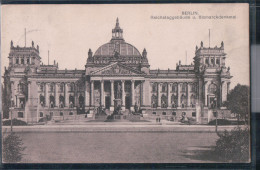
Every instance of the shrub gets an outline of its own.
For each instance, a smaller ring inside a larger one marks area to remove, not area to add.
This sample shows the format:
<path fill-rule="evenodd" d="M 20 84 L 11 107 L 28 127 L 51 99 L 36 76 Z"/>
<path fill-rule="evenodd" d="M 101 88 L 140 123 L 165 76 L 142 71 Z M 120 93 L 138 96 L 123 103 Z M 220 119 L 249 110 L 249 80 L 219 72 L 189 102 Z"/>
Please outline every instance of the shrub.
<path fill-rule="evenodd" d="M 231 125 L 231 122 L 229 120 L 223 119 L 217 119 L 217 125 Z M 216 119 L 212 120 L 207 124 L 212 125 L 216 125 Z"/>
<path fill-rule="evenodd" d="M 28 124 L 26 122 L 21 120 L 15 119 L 12 120 L 13 122 L 13 126 L 25 126 Z M 11 126 L 11 120 L 6 120 L 7 121 L 3 121 L 3 126 Z"/>
<path fill-rule="evenodd" d="M 3 139 L 3 161 L 6 163 L 16 163 L 21 161 L 23 155 L 22 152 L 23 151 L 25 150 L 25 147 L 23 147 L 22 139 L 17 135 L 13 132 L 10 133 L 12 134 L 10 134 Z"/>
<path fill-rule="evenodd" d="M 37 121 L 40 122 L 46 122 L 47 120 L 47 118 L 45 117 L 41 118 Z"/>
<path fill-rule="evenodd" d="M 223 134 L 219 134 L 220 138 L 216 141 L 216 147 L 214 148 L 214 152 L 219 158 L 220 159 L 229 162 L 248 162 L 249 160 L 250 146 L 249 148 L 250 140 L 250 132 L 248 128 L 244 129 L 242 129 L 239 127 L 229 132 L 225 130 Z"/>

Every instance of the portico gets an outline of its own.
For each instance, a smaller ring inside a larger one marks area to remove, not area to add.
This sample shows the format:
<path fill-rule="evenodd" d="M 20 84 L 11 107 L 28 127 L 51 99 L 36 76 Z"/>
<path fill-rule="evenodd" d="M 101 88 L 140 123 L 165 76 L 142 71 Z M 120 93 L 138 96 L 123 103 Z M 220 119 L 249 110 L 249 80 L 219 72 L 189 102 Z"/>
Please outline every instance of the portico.
<path fill-rule="evenodd" d="M 144 78 L 140 77 L 131 78 L 123 77 L 91 77 L 90 82 L 91 82 L 90 89 L 91 103 L 90 108 L 95 107 L 100 107 L 100 106 L 105 109 L 110 109 L 108 110 L 113 111 L 116 107 L 120 106 L 123 110 L 128 109 L 132 109 L 133 111 L 134 106 L 137 105 L 141 107 L 143 102 L 141 96 L 145 95 L 144 94 L 140 95 L 140 93 L 136 93 L 136 91 L 144 92 L 143 88 Z"/>

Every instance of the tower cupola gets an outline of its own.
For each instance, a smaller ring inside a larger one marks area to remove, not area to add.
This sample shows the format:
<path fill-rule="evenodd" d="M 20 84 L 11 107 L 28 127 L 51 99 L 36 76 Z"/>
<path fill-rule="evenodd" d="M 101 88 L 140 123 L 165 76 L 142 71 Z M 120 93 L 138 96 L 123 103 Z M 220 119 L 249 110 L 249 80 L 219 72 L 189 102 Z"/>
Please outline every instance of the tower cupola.
<path fill-rule="evenodd" d="M 117 17 L 116 22 L 116 24 L 114 29 L 112 29 L 112 39 L 123 39 L 123 29 L 120 28 L 119 24 L 119 20 Z"/>

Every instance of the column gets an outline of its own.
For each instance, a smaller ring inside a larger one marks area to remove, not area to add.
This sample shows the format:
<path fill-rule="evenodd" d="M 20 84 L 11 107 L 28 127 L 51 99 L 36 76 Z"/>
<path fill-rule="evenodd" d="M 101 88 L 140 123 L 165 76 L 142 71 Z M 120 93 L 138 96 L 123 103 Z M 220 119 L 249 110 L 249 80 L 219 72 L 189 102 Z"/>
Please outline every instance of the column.
<path fill-rule="evenodd" d="M 65 106 L 68 107 L 69 107 L 69 86 L 68 88 L 69 83 L 65 83 L 64 85 L 65 89 L 64 92 L 65 90 L 65 96 L 64 94 L 65 100 Z"/>
<path fill-rule="evenodd" d="M 141 82 L 141 90 L 140 88 L 141 92 L 140 107 L 141 106 L 145 105 L 145 100 L 146 102 L 145 95 L 144 85 L 145 81 L 143 79 Z"/>
<path fill-rule="evenodd" d="M 181 107 L 181 83 L 178 83 L 178 95 L 177 93 L 178 97 L 178 107 Z"/>
<path fill-rule="evenodd" d="M 16 105 L 15 97 L 14 94 L 15 94 L 14 87 L 14 83 L 15 82 L 11 81 L 11 100 L 12 98 L 11 102 L 12 102 L 13 99 L 13 103 L 11 103 L 11 108 L 12 107 L 15 107 Z"/>
<path fill-rule="evenodd" d="M 111 86 L 111 95 L 110 93 L 111 97 L 111 102 L 110 111 L 113 111 L 114 109 L 114 80 L 110 80 Z"/>
<path fill-rule="evenodd" d="M 121 81 L 122 85 L 122 110 L 125 110 L 125 80 L 123 80 Z"/>
<path fill-rule="evenodd" d="M 91 81 L 91 106 L 94 106 L 94 81 Z"/>
<path fill-rule="evenodd" d="M 101 85 L 101 106 L 104 107 L 104 81 L 102 80 L 100 81 Z"/>
<path fill-rule="evenodd" d="M 227 91 L 228 93 L 227 87 L 227 83 L 224 81 L 222 81 L 221 86 L 222 86 L 221 89 L 222 90 L 221 93 L 222 104 L 226 101 L 227 97 Z"/>
<path fill-rule="evenodd" d="M 28 81 L 28 103 L 30 106 L 31 102 L 31 82 Z M 24 102 L 24 104 L 25 104 L 25 103 Z"/>
<path fill-rule="evenodd" d="M 158 83 L 158 107 L 161 107 L 161 83 Z"/>
<path fill-rule="evenodd" d="M 171 87 L 170 89 L 171 85 L 172 84 L 168 83 L 168 90 L 167 88 L 168 96 L 168 108 L 171 108 L 171 95 L 170 91 Z"/>
<path fill-rule="evenodd" d="M 149 83 L 148 86 L 148 100 L 147 104 L 151 107 L 152 107 L 151 104 L 152 100 L 151 102 L 151 95 L 152 97 L 151 92 L 152 94 L 151 89 L 152 84 L 149 82 L 147 83 Z"/>
<path fill-rule="evenodd" d="M 90 85 L 88 81 L 86 81 L 85 84 L 85 106 L 90 106 L 90 88 L 89 87 Z"/>
<path fill-rule="evenodd" d="M 135 84 L 135 80 L 131 80 L 131 90 L 132 104 L 133 108 L 135 104 L 135 97 L 134 93 L 135 87 L 134 89 Z"/>
<path fill-rule="evenodd" d="M 59 107 L 59 91 L 58 93 L 59 89 L 59 86 L 58 85 L 60 84 L 56 83 L 55 84 L 55 106 L 58 107 Z"/>
<path fill-rule="evenodd" d="M 48 107 L 49 107 L 49 83 L 45 83 L 45 106 Z"/>
<path fill-rule="evenodd" d="M 204 84 L 204 98 L 205 102 L 204 100 L 204 105 L 206 108 L 208 104 L 207 103 L 208 89 L 208 85 L 207 80 Z"/>
<path fill-rule="evenodd" d="M 187 107 L 190 107 L 190 91 L 191 91 L 190 87 L 190 83 L 187 83 Z"/>

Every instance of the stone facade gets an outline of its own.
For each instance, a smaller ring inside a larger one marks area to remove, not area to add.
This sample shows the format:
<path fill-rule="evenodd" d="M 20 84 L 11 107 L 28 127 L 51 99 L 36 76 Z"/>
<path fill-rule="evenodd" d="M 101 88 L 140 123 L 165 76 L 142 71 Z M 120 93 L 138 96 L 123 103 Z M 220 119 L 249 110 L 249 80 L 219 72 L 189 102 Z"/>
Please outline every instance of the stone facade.
<path fill-rule="evenodd" d="M 176 64 L 176 69 L 160 70 L 161 69 L 154 70 L 150 69 L 147 52 L 145 48 L 141 54 L 133 45 L 126 42 L 123 37 L 123 31 L 120 27 L 117 19 L 116 25 L 112 32 L 112 39 L 107 43 L 99 47 L 93 56 L 91 49 L 89 49 L 87 61 L 84 70 L 59 70 L 58 65 L 54 60 L 54 65 L 45 65 L 41 64 L 41 58 L 39 54 L 39 46 L 35 47 L 33 41 L 31 47 L 14 47 L 13 42 L 11 44 L 9 57 L 9 65 L 4 74 L 4 87 L 11 100 L 10 111 L 13 117 L 21 119 L 27 122 L 37 122 L 41 117 L 50 116 L 58 116 L 82 114 L 95 114 L 96 107 L 101 107 L 106 110 L 106 114 L 111 114 L 116 107 L 121 106 L 123 112 L 134 111 L 137 106 L 140 109 L 145 117 L 152 118 L 159 115 L 163 118 L 172 117 L 176 118 L 184 114 L 188 117 L 193 117 L 197 122 L 208 121 L 214 116 L 212 112 L 228 113 L 222 102 L 226 101 L 230 83 L 230 69 L 225 66 L 226 53 L 224 53 L 224 44 L 222 41 L 220 47 L 204 47 L 202 41 L 200 47 L 196 47 L 194 61 L 191 65 L 184 65 L 180 62 Z"/>

